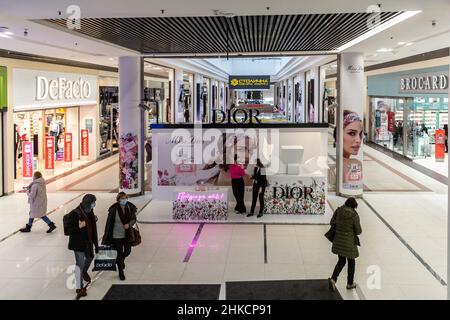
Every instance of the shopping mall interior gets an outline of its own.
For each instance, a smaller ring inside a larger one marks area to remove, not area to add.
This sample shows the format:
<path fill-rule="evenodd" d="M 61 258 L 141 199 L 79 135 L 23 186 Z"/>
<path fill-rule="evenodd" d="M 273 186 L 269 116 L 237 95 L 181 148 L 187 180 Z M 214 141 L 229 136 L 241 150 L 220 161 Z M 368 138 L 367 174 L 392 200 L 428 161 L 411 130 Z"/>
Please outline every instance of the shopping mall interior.
<path fill-rule="evenodd" d="M 0 224 L 0 300 L 192 300 L 450 300 L 448 252 L 448 136 L 450 41 L 450 1 L 397 0 L 374 4 L 369 1 L 268 1 L 137 1 L 62 1 L 0 0 Z M 91 279 L 79 280 L 79 254 L 88 256 L 90 250 L 68 249 L 68 241 L 86 235 L 86 247 L 97 247 L 91 233 L 97 232 L 99 245 L 106 239 L 127 242 L 130 234 L 135 238 L 137 227 L 143 242 L 133 244 L 126 260 L 119 261 L 127 248 L 102 247 L 86 270 Z M 77 225 L 72 233 L 66 225 L 66 219 L 90 194 L 95 196 L 96 232 L 89 223 Z M 357 262 L 353 281 L 347 278 L 347 264 L 337 280 L 335 273 L 338 255 Z M 42 212 L 34 213 L 36 171 L 45 179 L 39 195 L 47 199 Z M 136 209 L 136 225 L 126 219 L 132 210 L 116 195 L 123 191 Z M 342 235 L 351 234 L 349 254 L 336 251 Z M 347 231 L 340 224 L 348 211 L 355 222 Z M 324 235 L 329 229 L 333 220 L 336 234 L 332 244 Z M 49 233 L 45 216 L 57 227 Z M 108 260 L 119 273 L 103 266 Z M 357 209 L 348 205 L 356 197 Z M 29 217 L 37 218 L 31 228 Z"/>

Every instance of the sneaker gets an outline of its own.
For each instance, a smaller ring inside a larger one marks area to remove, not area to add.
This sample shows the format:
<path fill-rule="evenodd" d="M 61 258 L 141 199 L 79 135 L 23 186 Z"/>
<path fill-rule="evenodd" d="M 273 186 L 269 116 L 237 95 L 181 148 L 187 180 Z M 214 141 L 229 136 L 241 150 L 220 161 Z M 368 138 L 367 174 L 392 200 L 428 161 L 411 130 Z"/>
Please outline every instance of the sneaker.
<path fill-rule="evenodd" d="M 86 288 L 81 288 L 83 289 L 77 289 L 76 292 L 77 293 L 76 300 L 78 300 L 82 297 L 88 296 L 87 295 L 87 293 Z"/>
<path fill-rule="evenodd" d="M 350 289 L 354 289 L 358 286 L 357 285 L 356 283 L 351 283 L 353 284 L 347 284 L 346 288 L 350 290 Z"/>
<path fill-rule="evenodd" d="M 257 218 L 261 218 L 263 215 L 264 214 L 260 213 L 257 215 Z"/>
<path fill-rule="evenodd" d="M 119 271 L 119 277 L 121 281 L 124 281 L 126 279 L 124 273 Z"/>
<path fill-rule="evenodd" d="M 331 278 L 328 278 L 329 290 L 333 292 L 336 291 L 336 285 L 335 281 Z"/>
<path fill-rule="evenodd" d="M 31 230 L 31 226 L 27 224 L 26 225 L 24 228 L 20 229 L 20 232 L 30 232 Z"/>
<path fill-rule="evenodd" d="M 50 233 L 56 229 L 56 225 L 52 222 L 53 223 L 49 224 L 49 228 L 46 232 L 46 233 Z"/>
<path fill-rule="evenodd" d="M 249 213 L 248 215 L 247 213 L 247 217 L 250 217 L 255 215 L 253 213 Z"/>
<path fill-rule="evenodd" d="M 83 274 L 83 280 L 87 282 L 88 284 L 91 283 L 91 278 L 87 272 Z"/>

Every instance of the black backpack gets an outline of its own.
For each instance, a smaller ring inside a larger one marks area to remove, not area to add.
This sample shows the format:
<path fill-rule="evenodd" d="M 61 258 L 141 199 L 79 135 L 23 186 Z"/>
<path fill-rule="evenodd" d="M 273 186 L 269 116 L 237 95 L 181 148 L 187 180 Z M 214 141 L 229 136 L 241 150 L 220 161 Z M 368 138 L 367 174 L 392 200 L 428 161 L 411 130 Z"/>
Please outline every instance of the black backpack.
<path fill-rule="evenodd" d="M 71 228 L 71 219 L 70 215 L 71 215 L 73 211 L 71 211 L 63 216 L 63 223 L 64 235 L 66 236 L 70 236 L 71 234 L 70 230 Z M 76 211 L 80 216 L 80 212 L 77 209 L 73 210 Z"/>

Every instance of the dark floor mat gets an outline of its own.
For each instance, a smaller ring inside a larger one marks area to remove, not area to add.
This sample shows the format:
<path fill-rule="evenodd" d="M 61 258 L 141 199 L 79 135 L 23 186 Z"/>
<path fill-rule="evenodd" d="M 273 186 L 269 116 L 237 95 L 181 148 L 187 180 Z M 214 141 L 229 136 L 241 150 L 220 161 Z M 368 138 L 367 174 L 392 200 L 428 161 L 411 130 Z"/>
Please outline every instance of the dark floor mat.
<path fill-rule="evenodd" d="M 329 289 L 327 280 L 284 280 L 282 281 L 262 281 L 240 282 L 226 282 L 226 299 L 229 300 L 343 300 L 339 292 L 331 292 Z"/>
<path fill-rule="evenodd" d="M 102 300 L 219 300 L 220 285 L 180 285 L 174 284 L 172 285 L 113 285 L 106 294 Z"/>

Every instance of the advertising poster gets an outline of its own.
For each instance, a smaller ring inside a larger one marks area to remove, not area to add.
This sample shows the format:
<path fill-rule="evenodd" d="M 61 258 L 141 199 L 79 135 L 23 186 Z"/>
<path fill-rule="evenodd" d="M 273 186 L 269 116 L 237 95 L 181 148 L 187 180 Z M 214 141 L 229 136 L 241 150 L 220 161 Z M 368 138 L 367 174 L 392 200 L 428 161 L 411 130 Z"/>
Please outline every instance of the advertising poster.
<path fill-rule="evenodd" d="M 300 79 L 297 83 L 296 102 L 295 100 L 296 106 L 296 122 L 299 123 L 303 123 L 305 122 L 304 113 L 304 109 L 303 96 L 304 98 L 303 91 L 303 81 Z"/>
<path fill-rule="evenodd" d="M 234 152 L 238 157 L 238 162 L 243 164 L 247 163 L 255 163 L 257 155 L 257 137 L 256 132 L 254 136 L 242 134 L 222 135 L 220 140 L 215 145 L 215 153 L 209 155 L 209 158 L 205 160 L 203 164 L 194 164 L 193 154 L 194 144 L 202 144 L 203 151 L 207 148 L 212 148 L 208 142 L 203 143 L 195 139 L 191 139 L 181 136 L 172 137 L 172 134 L 158 134 L 158 151 L 157 185 L 162 186 L 185 186 L 202 185 L 231 186 L 231 180 L 229 170 L 229 166 L 223 163 L 231 164 Z M 252 186 L 252 181 L 248 174 L 243 178 L 247 186 Z M 175 159 L 171 160 L 173 154 Z M 246 173 L 250 172 L 249 168 Z"/>
<path fill-rule="evenodd" d="M 339 176 L 340 182 L 338 186 L 340 194 L 346 196 L 360 196 L 363 192 L 363 153 L 362 149 L 363 135 L 363 115 L 364 95 L 364 59 L 362 53 L 343 53 L 338 56 L 338 60 L 340 67 L 340 75 L 339 79 L 340 83 L 340 105 L 345 107 L 341 108 L 339 142 L 340 147 L 339 154 L 340 169 Z"/>
<path fill-rule="evenodd" d="M 395 122 L 395 112 L 388 112 L 388 131 L 392 133 L 395 133 L 396 129 Z"/>
<path fill-rule="evenodd" d="M 445 142 L 446 138 L 445 131 L 443 130 L 436 130 L 435 133 L 435 160 L 438 161 L 444 161 L 445 157 Z"/>
<path fill-rule="evenodd" d="M 138 141 L 138 136 L 131 133 L 121 135 L 120 140 L 119 160 L 120 168 L 120 189 L 129 189 L 127 190 L 136 189 L 139 187 L 139 174 Z"/>
<path fill-rule="evenodd" d="M 22 145 L 22 149 L 23 169 L 23 178 L 32 178 L 33 176 L 33 142 L 31 141 L 24 141 Z"/>
<path fill-rule="evenodd" d="M 65 133 L 64 144 L 64 162 L 72 162 L 72 133 Z"/>
<path fill-rule="evenodd" d="M 48 170 L 54 170 L 55 168 L 55 138 L 52 136 L 49 136 L 45 137 L 45 169 Z"/>
<path fill-rule="evenodd" d="M 89 141 L 88 137 L 89 133 L 87 129 L 82 129 L 81 132 L 81 156 L 89 156 Z"/>

